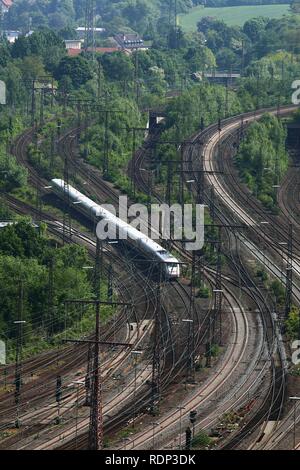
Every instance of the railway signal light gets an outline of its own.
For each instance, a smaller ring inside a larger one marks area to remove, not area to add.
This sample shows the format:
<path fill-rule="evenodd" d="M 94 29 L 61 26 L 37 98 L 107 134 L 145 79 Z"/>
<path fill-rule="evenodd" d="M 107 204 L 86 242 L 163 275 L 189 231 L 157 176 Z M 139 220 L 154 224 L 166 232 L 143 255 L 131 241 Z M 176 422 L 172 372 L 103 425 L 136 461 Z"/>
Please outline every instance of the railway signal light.
<path fill-rule="evenodd" d="M 197 412 L 196 410 L 192 410 L 189 415 L 190 421 L 192 425 L 193 429 L 192 436 L 193 434 L 193 439 L 195 435 L 195 425 L 197 416 Z"/>
<path fill-rule="evenodd" d="M 56 387 L 56 402 L 59 403 L 62 399 L 62 379 L 60 375 L 57 376 Z"/>
<path fill-rule="evenodd" d="M 218 121 L 218 130 L 220 133 L 222 129 L 221 124 L 221 118 L 219 118 Z"/>
<path fill-rule="evenodd" d="M 186 450 L 190 450 L 191 446 L 192 438 L 192 432 L 190 428 L 188 427 L 186 430 L 185 435 L 186 433 Z"/>
<path fill-rule="evenodd" d="M 196 421 L 197 412 L 198 411 L 194 410 L 190 412 L 190 416 L 189 414 L 191 424 L 194 424 Z"/>
<path fill-rule="evenodd" d="M 19 371 L 16 375 L 15 382 L 15 403 L 17 404 L 19 400 L 21 387 L 22 381 L 21 377 L 21 373 Z"/>

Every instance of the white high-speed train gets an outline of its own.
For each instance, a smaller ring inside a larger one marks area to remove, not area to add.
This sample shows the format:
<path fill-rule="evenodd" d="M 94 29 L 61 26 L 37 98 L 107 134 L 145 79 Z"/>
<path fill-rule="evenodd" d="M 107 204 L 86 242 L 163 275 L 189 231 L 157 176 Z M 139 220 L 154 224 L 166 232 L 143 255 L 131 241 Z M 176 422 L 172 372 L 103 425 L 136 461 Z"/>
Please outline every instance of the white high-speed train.
<path fill-rule="evenodd" d="M 100 220 L 104 219 L 109 222 L 111 227 L 115 227 L 118 234 L 122 241 L 132 246 L 140 252 L 151 261 L 157 264 L 157 268 L 160 268 L 163 275 L 168 279 L 178 278 L 180 275 L 180 263 L 174 256 L 158 244 L 142 233 L 117 217 L 109 211 L 103 208 L 87 197 L 70 185 L 67 186 L 68 197 L 71 203 L 76 203 L 76 208 L 89 219 L 97 223 Z M 63 180 L 59 179 L 54 179 L 51 181 L 54 192 L 61 198 L 64 198 L 65 184 Z"/>

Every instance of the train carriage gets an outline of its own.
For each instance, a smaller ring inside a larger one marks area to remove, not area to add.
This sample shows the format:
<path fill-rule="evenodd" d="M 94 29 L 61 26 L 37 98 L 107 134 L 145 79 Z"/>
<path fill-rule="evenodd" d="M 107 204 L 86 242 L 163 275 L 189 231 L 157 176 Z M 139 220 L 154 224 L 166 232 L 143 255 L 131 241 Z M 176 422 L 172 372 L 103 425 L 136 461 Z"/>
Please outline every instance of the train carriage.
<path fill-rule="evenodd" d="M 116 233 L 122 234 L 123 241 L 127 243 L 143 254 L 145 258 L 161 266 L 161 270 L 164 276 L 168 279 L 177 279 L 180 275 L 180 263 L 174 256 L 160 245 L 148 237 L 144 234 L 117 217 L 109 211 L 96 203 L 81 193 L 70 185 L 66 186 L 63 180 L 59 179 L 53 179 L 52 184 L 53 190 L 60 198 L 64 198 L 64 192 L 67 191 L 70 202 L 76 203 L 76 208 L 90 220 L 97 222 L 104 219 L 116 228 Z"/>

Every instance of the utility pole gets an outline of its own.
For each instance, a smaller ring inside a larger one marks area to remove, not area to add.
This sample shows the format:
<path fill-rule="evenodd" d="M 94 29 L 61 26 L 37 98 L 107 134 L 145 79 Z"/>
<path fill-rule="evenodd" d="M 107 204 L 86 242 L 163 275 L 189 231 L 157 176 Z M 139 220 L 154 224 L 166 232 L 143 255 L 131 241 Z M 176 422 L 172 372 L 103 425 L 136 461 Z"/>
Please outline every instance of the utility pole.
<path fill-rule="evenodd" d="M 201 169 L 199 177 L 199 181 L 197 185 L 197 201 L 195 201 L 199 204 L 204 204 L 205 183 L 205 177 L 204 179 L 205 172 L 203 168 L 204 158 L 203 154 L 202 156 L 201 154 L 200 161 Z"/>
<path fill-rule="evenodd" d="M 46 323 L 47 338 L 51 338 L 54 332 L 54 259 L 52 255 L 49 261 L 49 274 L 48 295 L 48 309 Z"/>
<path fill-rule="evenodd" d="M 92 385 L 91 380 L 92 376 L 93 366 L 93 356 L 94 358 L 93 344 L 89 342 L 88 347 L 88 351 L 87 368 L 87 372 L 85 378 L 86 399 L 85 404 L 87 406 L 91 406 L 91 397 L 92 389 L 91 391 Z"/>
<path fill-rule="evenodd" d="M 38 232 L 40 236 L 41 234 L 41 227 L 40 227 L 42 216 L 41 217 L 42 207 L 41 191 L 40 188 L 39 183 L 37 183 L 36 190 L 36 208 L 37 214 Z M 39 166 L 41 162 L 41 156 L 39 152 Z"/>
<path fill-rule="evenodd" d="M 172 34 L 172 6 L 173 0 L 168 0 L 168 44 L 170 47 L 170 42 Z"/>
<path fill-rule="evenodd" d="M 225 119 L 228 116 L 229 112 L 229 79 L 228 76 L 226 80 L 225 97 Z"/>
<path fill-rule="evenodd" d="M 188 360 L 187 382 L 191 383 L 195 383 L 195 349 L 196 345 L 195 336 L 196 331 L 195 320 L 195 281 L 196 259 L 196 254 L 194 250 L 192 253 L 192 267 L 190 285 L 190 308 L 189 317 L 191 321 L 189 323 L 189 340 L 188 342 L 190 346 L 190 350 Z"/>
<path fill-rule="evenodd" d="M 40 126 L 41 128 L 44 124 L 44 90 L 43 86 L 40 90 Z"/>
<path fill-rule="evenodd" d="M 134 73 L 134 80 L 136 88 L 136 101 L 138 107 L 139 105 L 139 96 L 140 92 L 139 89 L 140 85 L 138 79 L 139 57 L 138 59 L 138 49 L 135 50 L 134 63 L 135 68 Z"/>
<path fill-rule="evenodd" d="M 87 52 L 89 48 L 91 48 L 92 56 L 93 61 L 95 57 L 95 20 L 94 16 L 95 12 L 95 4 L 94 0 L 86 0 L 85 21 L 85 51 Z"/>
<path fill-rule="evenodd" d="M 100 340 L 100 309 L 102 304 L 109 305 L 132 305 L 121 302 L 101 302 L 101 270 L 103 259 L 102 241 L 97 236 L 96 248 L 94 287 L 96 300 L 70 300 L 65 302 L 65 304 L 91 304 L 95 306 L 95 340 L 65 340 L 68 342 L 93 344 L 93 357 L 91 362 L 93 363 L 93 371 L 91 383 L 91 399 L 87 398 L 91 405 L 89 434 L 89 450 L 99 450 L 103 449 L 103 408 L 102 385 L 100 355 L 100 344 L 106 344 L 112 346 L 131 347 L 129 343 L 104 342 Z M 86 378 L 86 386 L 87 384 L 87 376 Z M 86 387 L 87 393 L 89 389 Z"/>
<path fill-rule="evenodd" d="M 167 179 L 166 198 L 167 202 L 170 208 L 171 205 L 172 193 L 173 172 L 172 161 L 168 161 L 167 166 Z"/>
<path fill-rule="evenodd" d="M 215 282 L 215 287 L 214 291 L 215 295 L 214 304 L 214 326 L 213 330 L 214 330 L 213 336 L 215 336 L 216 321 L 219 320 L 219 345 L 222 346 L 223 337 L 222 332 L 222 293 L 223 295 L 222 287 L 222 283 L 221 260 L 221 226 L 219 226 L 218 235 L 217 259 L 216 273 Z"/>
<path fill-rule="evenodd" d="M 213 185 L 211 186 L 210 195 L 210 214 L 212 221 L 212 225 L 215 225 L 215 190 Z"/>
<path fill-rule="evenodd" d="M 110 302 L 112 301 L 113 293 L 113 282 L 112 284 L 113 272 L 112 265 L 110 264 L 108 268 L 108 275 L 107 292 L 107 301 Z"/>
<path fill-rule="evenodd" d="M 159 410 L 160 390 L 160 386 L 161 362 L 160 364 L 161 356 L 161 295 L 161 270 L 159 266 L 159 279 L 157 283 L 156 292 L 157 305 L 155 310 L 154 331 L 153 351 L 152 364 L 152 378 L 151 385 L 152 383 L 151 398 L 151 414 L 154 415 L 158 414 Z"/>
<path fill-rule="evenodd" d="M 244 73 L 245 57 L 245 43 L 243 39 L 242 42 L 242 49 L 241 66 L 241 77 L 243 77 Z"/>
<path fill-rule="evenodd" d="M 191 427 L 188 427 L 185 432 L 186 434 L 186 439 L 185 450 L 190 450 L 191 446 L 192 436 L 192 432 L 190 428 Z"/>
<path fill-rule="evenodd" d="M 96 311 L 95 340 L 94 350 L 93 379 L 90 422 L 89 441 L 89 450 L 99 450 L 103 448 L 103 419 L 102 386 L 100 365 L 99 361 L 100 349 L 100 302 L 101 290 L 100 286 L 101 278 L 102 248 L 102 243 L 97 236 L 96 248 L 95 271 L 95 293 L 97 301 L 96 304 Z"/>
<path fill-rule="evenodd" d="M 18 320 L 13 322 L 17 328 L 16 356 L 15 357 L 15 396 L 16 412 L 16 416 L 15 427 L 18 428 L 21 426 L 19 415 L 20 402 L 22 383 L 22 356 L 23 334 L 23 326 L 27 321 L 23 321 L 24 295 L 24 284 L 22 280 L 19 283 L 19 296 L 18 309 L 19 307 L 18 316 Z"/>
<path fill-rule="evenodd" d="M 55 130 L 52 130 L 51 133 L 51 137 L 50 135 L 51 140 L 50 145 L 50 157 L 49 168 L 51 177 L 52 177 L 54 168 L 54 163 L 55 145 Z"/>
<path fill-rule="evenodd" d="M 288 242 L 287 251 L 288 251 L 287 256 L 286 279 L 285 305 L 285 318 L 287 319 L 290 313 L 292 305 L 293 278 L 293 227 L 291 222 L 290 221 L 289 228 Z"/>
<path fill-rule="evenodd" d="M 134 407 L 133 424 L 133 428 L 135 428 L 136 412 L 136 403 L 137 399 L 136 395 L 137 387 L 137 369 L 138 359 L 139 355 L 142 355 L 142 351 L 138 350 L 132 350 L 131 353 L 134 359 Z"/>
<path fill-rule="evenodd" d="M 178 11 L 177 8 L 177 0 L 174 0 L 174 45 L 175 47 L 173 48 L 177 49 L 178 47 L 178 37 L 177 20 Z"/>
<path fill-rule="evenodd" d="M 69 161 L 68 154 L 66 151 L 64 162 L 64 177 L 63 212 L 63 244 L 65 244 L 71 236 L 72 231 L 70 211 L 70 206 L 69 183 Z"/>
<path fill-rule="evenodd" d="M 102 68 L 100 60 L 98 60 L 97 78 L 97 96 L 98 102 L 99 102 L 101 95 L 102 91 L 101 87 L 102 83 L 101 78 L 102 80 Z"/>
<path fill-rule="evenodd" d="M 90 375 L 86 375 L 85 385 L 86 387 L 86 404 L 91 405 L 89 433 L 89 450 L 103 450 L 103 408 L 102 383 L 100 357 L 100 345 L 104 345 L 116 347 L 127 347 L 131 348 L 133 344 L 118 342 L 100 341 L 100 305 L 120 306 L 132 306 L 131 304 L 122 302 L 110 302 L 95 300 L 66 300 L 64 304 L 94 305 L 95 307 L 96 318 L 95 325 L 95 340 L 76 340 L 66 339 L 65 342 L 74 343 L 87 343 L 89 346 L 93 344 L 93 351 L 94 353 L 91 361 L 93 370 L 91 375 L 91 369 L 88 371 Z M 91 395 L 88 394 L 91 388 Z"/>
<path fill-rule="evenodd" d="M 77 126 L 79 130 L 81 127 L 81 103 L 79 100 L 76 104 L 77 108 Z M 78 135 L 78 139 L 80 137 L 79 133 Z"/>
<path fill-rule="evenodd" d="M 60 424 L 60 411 L 62 396 L 62 379 L 60 375 L 57 375 L 56 382 L 56 390 L 55 397 L 57 404 L 57 408 L 58 414 L 56 420 L 56 424 Z"/>
<path fill-rule="evenodd" d="M 32 84 L 31 91 L 32 95 L 31 98 L 31 122 L 32 128 L 35 124 L 35 110 L 36 106 L 35 99 L 35 80 L 32 80 Z"/>
<path fill-rule="evenodd" d="M 104 161 L 103 170 L 104 176 L 107 176 L 109 172 L 109 140 L 108 136 L 109 116 L 109 112 L 107 109 L 105 112 L 105 131 L 104 150 L 105 148 L 104 157 Z"/>
<path fill-rule="evenodd" d="M 205 128 L 205 125 L 203 116 L 201 116 L 200 121 L 200 129 L 202 132 Z"/>
<path fill-rule="evenodd" d="M 135 160 L 136 146 L 136 128 L 133 128 L 132 130 L 133 134 L 132 141 L 132 159 L 131 178 L 131 189 L 134 199 L 136 195 L 136 164 Z"/>

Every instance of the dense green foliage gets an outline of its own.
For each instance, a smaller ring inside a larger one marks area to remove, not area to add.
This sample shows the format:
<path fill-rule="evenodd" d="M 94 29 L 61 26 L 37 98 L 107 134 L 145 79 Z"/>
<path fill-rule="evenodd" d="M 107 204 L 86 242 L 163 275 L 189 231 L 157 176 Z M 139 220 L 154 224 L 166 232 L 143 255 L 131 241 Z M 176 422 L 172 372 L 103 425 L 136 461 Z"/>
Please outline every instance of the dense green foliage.
<path fill-rule="evenodd" d="M 21 130 L 21 122 L 17 119 L 13 119 L 5 115 L 0 116 L 0 191 L 10 191 L 13 189 L 23 186 L 26 182 L 27 178 L 27 174 L 26 170 L 18 165 L 15 159 L 9 152 L 9 145 L 12 137 Z"/>
<path fill-rule="evenodd" d="M 112 54 L 97 54 L 94 62 L 89 53 L 75 58 L 67 57 L 61 37 L 73 37 L 72 27 L 81 23 L 84 13 L 81 2 L 32 1 L 16 2 L 6 19 L 12 27 L 26 27 L 31 15 L 33 28 L 39 25 L 50 26 L 60 31 L 58 35 L 46 27 L 27 37 L 20 37 L 13 46 L 4 40 L 0 40 L 0 79 L 6 81 L 8 110 L 0 109 L 0 186 L 3 191 L 15 190 L 26 185 L 26 173 L 10 155 L 9 146 L 14 136 L 32 123 L 31 108 L 35 111 L 36 134 L 28 152 L 31 163 L 48 179 L 54 176 L 63 176 L 63 160 L 58 154 L 56 144 L 62 130 L 77 124 L 86 124 L 86 129 L 81 133 L 80 148 L 81 156 L 102 170 L 108 155 L 108 172 L 105 176 L 127 193 L 132 195 L 126 170 L 133 151 L 133 128 L 145 128 L 148 108 L 163 107 L 167 115 L 160 140 L 179 142 L 186 139 L 202 125 L 206 126 L 220 118 L 261 107 L 289 102 L 291 94 L 291 82 L 299 73 L 298 38 L 299 20 L 297 16 L 282 20 L 269 21 L 259 18 L 247 22 L 243 29 L 230 27 L 212 19 L 203 19 L 196 34 L 187 35 L 169 26 L 166 3 L 158 0 L 150 3 L 143 0 L 117 2 L 97 1 L 98 16 L 96 24 L 107 28 L 107 34 L 132 28 L 153 40 L 151 49 L 129 55 L 119 52 Z M 63 302 L 66 298 L 86 298 L 92 295 L 92 284 L 82 267 L 87 261 L 86 252 L 76 247 L 55 248 L 53 242 L 23 222 L 0 231 L 0 275 L 3 280 L 3 292 L 0 304 L 0 325 L 10 340 L 16 336 L 11 323 L 18 316 L 20 284 L 24 287 L 24 316 L 26 320 L 25 341 L 32 341 L 39 330 L 39 337 L 46 337 L 53 328 L 53 333 L 60 333 L 64 328 L 64 315 Z M 287 166 L 287 155 L 284 149 L 285 130 L 275 117 L 265 116 L 261 123 L 250 126 L 236 158 L 243 177 L 264 203 L 273 207 L 272 185 L 282 176 Z M 245 75 L 235 86 L 228 89 L 220 85 L 210 84 L 204 79 L 199 83 L 195 83 L 194 73 L 216 67 L 243 68 Z M 165 192 L 167 175 L 166 159 L 179 160 L 178 144 L 157 145 L 153 158 L 156 170 L 153 181 L 158 191 Z M 43 97 L 37 88 L 34 104 L 32 98 L 32 84 L 38 85 L 44 76 L 48 85 L 53 82 L 55 90 L 53 101 L 47 93 Z M 53 310 L 49 305 L 49 291 L 50 259 L 54 265 Z M 171 201 L 178 200 L 178 174 L 172 183 Z M 140 144 L 144 136 L 144 130 L 136 130 L 136 147 Z M 177 2 L 181 11 L 193 5 L 190 1 Z M 205 296 L 208 292 L 199 280 L 200 295 Z M 80 100 L 81 105 L 76 108 L 75 100 Z M 185 197 L 188 201 L 191 196 L 186 191 Z M 58 132 L 58 120 L 62 126 Z"/>
<path fill-rule="evenodd" d="M 277 192 L 275 186 L 278 184 L 286 171 L 288 166 L 288 154 L 285 149 L 286 131 L 281 122 L 274 116 L 267 114 L 262 117 L 259 123 L 252 123 L 247 130 L 244 138 L 241 143 L 236 159 L 239 170 L 242 177 L 251 190 L 256 194 L 263 204 L 272 209 L 276 202 L 276 196 Z"/>
<path fill-rule="evenodd" d="M 294 15 L 285 17 L 281 19 L 254 18 L 246 22 L 242 28 L 235 26 L 228 26 L 222 21 L 209 17 L 203 17 L 198 24 L 198 29 L 199 33 L 203 34 L 206 40 L 206 44 L 217 56 L 217 63 L 220 67 L 225 68 L 231 67 L 235 68 L 241 66 L 246 67 L 255 60 L 259 60 L 264 57 L 272 62 L 272 54 L 277 54 L 279 49 L 283 53 L 285 51 L 290 53 L 288 62 L 291 68 L 297 67 L 297 72 L 300 66 L 296 64 L 294 54 L 299 54 L 299 45 L 300 17 Z M 247 75 L 253 74 L 253 69 L 246 70 Z M 269 76 L 272 76 L 272 69 L 269 69 Z M 284 70 L 288 64 L 284 62 Z M 263 64 L 258 69 L 264 69 Z"/>
<path fill-rule="evenodd" d="M 23 220 L 0 230 L 0 276 L 1 280 L 0 323 L 1 339 L 5 338 L 12 347 L 16 332 L 13 322 L 19 319 L 22 310 L 22 320 L 26 321 L 24 328 L 24 337 L 25 345 L 34 338 L 42 341 L 47 337 L 59 334 L 65 327 L 66 320 L 65 316 L 64 301 L 68 299 L 81 298 L 91 299 L 93 295 L 93 288 L 87 271 L 82 268 L 90 263 L 85 249 L 75 245 L 68 245 L 57 248 L 54 240 L 48 239 L 43 233 L 45 228 L 41 227 L 42 234 L 27 221 Z M 74 309 L 68 314 L 67 325 L 70 329 L 79 320 L 78 313 Z M 51 298 L 49 291 L 50 279 L 53 279 L 52 294 Z"/>
<path fill-rule="evenodd" d="M 15 0 L 13 6 L 10 10 L 5 23 L 11 28 L 24 28 L 40 26 L 48 26 L 55 29 L 60 29 L 77 24 L 84 25 L 85 5 L 84 0 L 39 0 Z M 151 29 L 157 20 L 168 16 L 168 3 L 163 0 L 151 0 L 151 2 L 144 0 L 117 0 L 113 1 L 107 0 L 97 0 L 95 8 L 96 26 L 106 27 L 111 31 L 122 28 L 132 28 L 141 32 L 145 32 Z M 194 5 L 201 3 L 197 0 L 178 0 L 178 12 L 186 11 Z"/>
<path fill-rule="evenodd" d="M 289 315 L 287 320 L 285 322 L 287 336 L 288 336 L 290 340 L 294 340 L 299 338 L 300 324 L 300 320 L 299 309 L 295 307 L 293 307 Z"/>
<path fill-rule="evenodd" d="M 117 183 L 124 191 L 129 192 L 129 187 L 125 184 L 126 180 L 127 166 L 132 154 L 133 140 L 133 128 L 142 128 L 143 123 L 142 117 L 135 104 L 131 101 L 127 99 L 120 99 L 112 105 L 115 112 L 110 113 L 108 124 L 108 132 L 106 136 L 105 131 L 105 121 L 104 116 L 99 116 L 98 122 L 87 130 L 83 137 L 82 155 L 87 157 L 89 162 L 102 169 L 104 168 L 106 145 L 108 146 L 107 150 L 109 155 L 107 178 Z M 142 134 L 137 138 L 136 144 L 140 143 Z"/>

